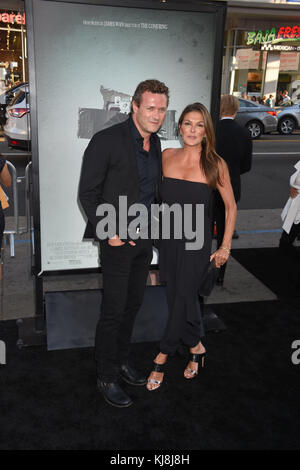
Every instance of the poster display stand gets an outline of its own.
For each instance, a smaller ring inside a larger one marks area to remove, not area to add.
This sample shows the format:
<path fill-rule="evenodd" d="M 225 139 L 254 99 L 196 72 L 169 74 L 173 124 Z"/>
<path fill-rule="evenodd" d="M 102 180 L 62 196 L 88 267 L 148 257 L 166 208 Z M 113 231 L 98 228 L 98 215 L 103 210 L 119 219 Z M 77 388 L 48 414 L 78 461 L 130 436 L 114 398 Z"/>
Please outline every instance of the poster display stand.
<path fill-rule="evenodd" d="M 158 133 L 163 148 L 181 146 L 177 130 L 177 122 L 182 109 L 189 103 L 200 101 L 210 110 L 214 124 L 218 121 L 221 84 L 223 48 L 226 8 L 226 2 L 190 0 L 169 0 L 164 2 L 155 0 L 125 1 L 76 0 L 72 1 L 25 0 L 28 47 L 32 154 L 32 209 L 35 253 L 34 263 L 37 329 L 41 333 L 45 328 L 45 294 L 43 284 L 44 276 L 86 273 L 101 269 L 97 244 L 82 241 L 86 220 L 77 196 L 82 157 L 90 139 L 94 133 L 127 118 L 130 111 L 132 95 L 137 84 L 148 78 L 155 78 L 166 83 L 170 90 L 170 102 L 165 121 Z"/>

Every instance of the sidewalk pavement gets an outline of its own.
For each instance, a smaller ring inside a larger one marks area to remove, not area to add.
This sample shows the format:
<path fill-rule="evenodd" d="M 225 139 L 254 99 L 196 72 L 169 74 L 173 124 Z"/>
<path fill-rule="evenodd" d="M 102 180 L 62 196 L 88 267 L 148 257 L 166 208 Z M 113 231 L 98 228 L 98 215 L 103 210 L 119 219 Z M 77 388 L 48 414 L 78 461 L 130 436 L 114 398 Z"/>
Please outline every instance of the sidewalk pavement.
<path fill-rule="evenodd" d="M 0 282 L 1 291 L 0 296 L 0 308 L 0 320 L 4 320 L 31 317 L 35 316 L 34 297 L 34 279 L 31 275 L 31 260 L 29 234 L 24 234 L 16 237 L 15 244 L 15 257 L 11 258 L 8 243 L 4 248 L 4 255 L 3 278 Z M 278 247 L 281 229 L 280 209 L 267 209 L 265 210 L 239 210 L 238 213 L 236 229 L 240 237 L 232 242 L 232 248 Z M 274 300 L 278 297 L 250 273 L 231 256 L 226 272 L 224 287 L 216 286 L 211 295 L 207 300 L 207 304 L 242 302 L 249 301 Z M 44 277 L 44 291 L 80 290 L 85 289 L 99 289 L 102 285 L 101 275 L 92 273 L 93 274 L 75 274 Z M 9 217 L 5 220 L 8 229 L 12 221 Z M 149 275 L 148 283 L 150 286 L 151 280 Z"/>

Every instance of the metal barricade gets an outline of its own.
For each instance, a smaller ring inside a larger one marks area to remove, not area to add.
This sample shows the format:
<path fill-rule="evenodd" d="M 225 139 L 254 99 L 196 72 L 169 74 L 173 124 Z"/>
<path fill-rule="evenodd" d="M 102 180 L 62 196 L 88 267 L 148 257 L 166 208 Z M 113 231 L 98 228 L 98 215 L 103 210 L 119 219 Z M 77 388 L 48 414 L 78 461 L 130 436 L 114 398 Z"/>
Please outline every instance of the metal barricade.
<path fill-rule="evenodd" d="M 29 162 L 26 167 L 25 170 L 25 182 L 26 204 L 26 226 L 24 229 L 22 228 L 19 230 L 25 230 L 20 233 L 25 233 L 30 232 L 32 251 L 32 255 L 36 254 L 35 253 L 34 244 L 34 229 L 32 225 L 31 214 L 31 202 L 30 198 L 32 193 L 31 188 L 32 181 L 31 180 L 32 162 Z"/>

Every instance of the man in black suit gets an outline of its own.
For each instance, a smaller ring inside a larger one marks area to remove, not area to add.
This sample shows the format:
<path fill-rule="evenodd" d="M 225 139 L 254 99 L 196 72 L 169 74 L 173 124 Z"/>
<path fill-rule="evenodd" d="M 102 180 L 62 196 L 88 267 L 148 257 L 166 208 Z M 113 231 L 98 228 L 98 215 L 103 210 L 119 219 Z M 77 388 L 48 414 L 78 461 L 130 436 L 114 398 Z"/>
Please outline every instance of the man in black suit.
<path fill-rule="evenodd" d="M 100 318 L 97 325 L 95 343 L 95 356 L 97 364 L 97 386 L 108 403 L 117 407 L 126 407 L 132 405 L 132 400 L 119 385 L 117 381 L 118 377 L 133 385 L 144 385 L 146 381 L 129 362 L 129 346 L 135 318 L 142 303 L 149 268 L 152 258 L 152 243 L 150 237 L 146 239 L 139 238 L 134 240 L 128 234 L 124 235 L 120 230 L 127 232 L 128 224 L 121 227 L 121 204 L 119 207 L 119 196 L 126 196 L 128 207 L 136 203 L 141 203 L 149 209 L 154 201 L 161 175 L 161 152 L 160 141 L 156 134 L 165 119 L 168 103 L 168 89 L 165 84 L 156 80 L 147 80 L 139 84 L 132 99 L 132 112 L 128 120 L 99 132 L 93 136 L 84 154 L 79 191 L 79 199 L 88 218 L 88 223 L 85 238 L 93 237 L 100 242 L 101 263 L 103 276 L 103 298 Z M 116 233 L 105 241 L 103 234 L 99 234 L 99 223 L 104 217 L 96 215 L 97 208 L 106 203 L 110 204 L 116 212 Z M 143 232 L 147 227 L 140 226 L 136 230 Z"/>
<path fill-rule="evenodd" d="M 239 108 L 239 102 L 238 98 L 232 95 L 223 95 L 221 98 L 220 112 L 221 118 L 217 125 L 216 134 L 216 151 L 227 163 L 230 175 L 232 188 L 234 193 L 235 201 L 238 202 L 241 196 L 241 180 L 240 175 L 250 171 L 252 162 L 252 142 L 248 130 L 242 127 L 234 120 Z M 225 220 L 226 216 L 224 203 L 218 191 L 217 190 L 215 200 L 215 217 L 217 233 L 217 247 L 219 248 L 222 244 L 225 227 Z M 220 269 L 220 273 L 216 283 L 219 285 L 223 285 L 226 266 L 226 262 Z"/>

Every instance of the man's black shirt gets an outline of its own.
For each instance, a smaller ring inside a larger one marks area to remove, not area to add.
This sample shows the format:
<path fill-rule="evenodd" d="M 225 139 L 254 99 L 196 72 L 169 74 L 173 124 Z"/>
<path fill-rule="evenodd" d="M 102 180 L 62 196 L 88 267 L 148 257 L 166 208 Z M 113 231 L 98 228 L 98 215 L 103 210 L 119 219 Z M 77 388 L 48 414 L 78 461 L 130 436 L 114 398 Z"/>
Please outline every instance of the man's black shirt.
<path fill-rule="evenodd" d="M 159 157 L 157 154 L 154 138 L 154 134 L 151 134 L 150 139 L 150 150 L 148 152 L 143 149 L 143 139 L 135 125 L 131 115 L 130 118 L 130 126 L 133 137 L 138 171 L 139 185 L 139 203 L 144 204 L 147 208 L 149 210 L 155 198 L 155 191 L 157 182 L 159 167 Z"/>

